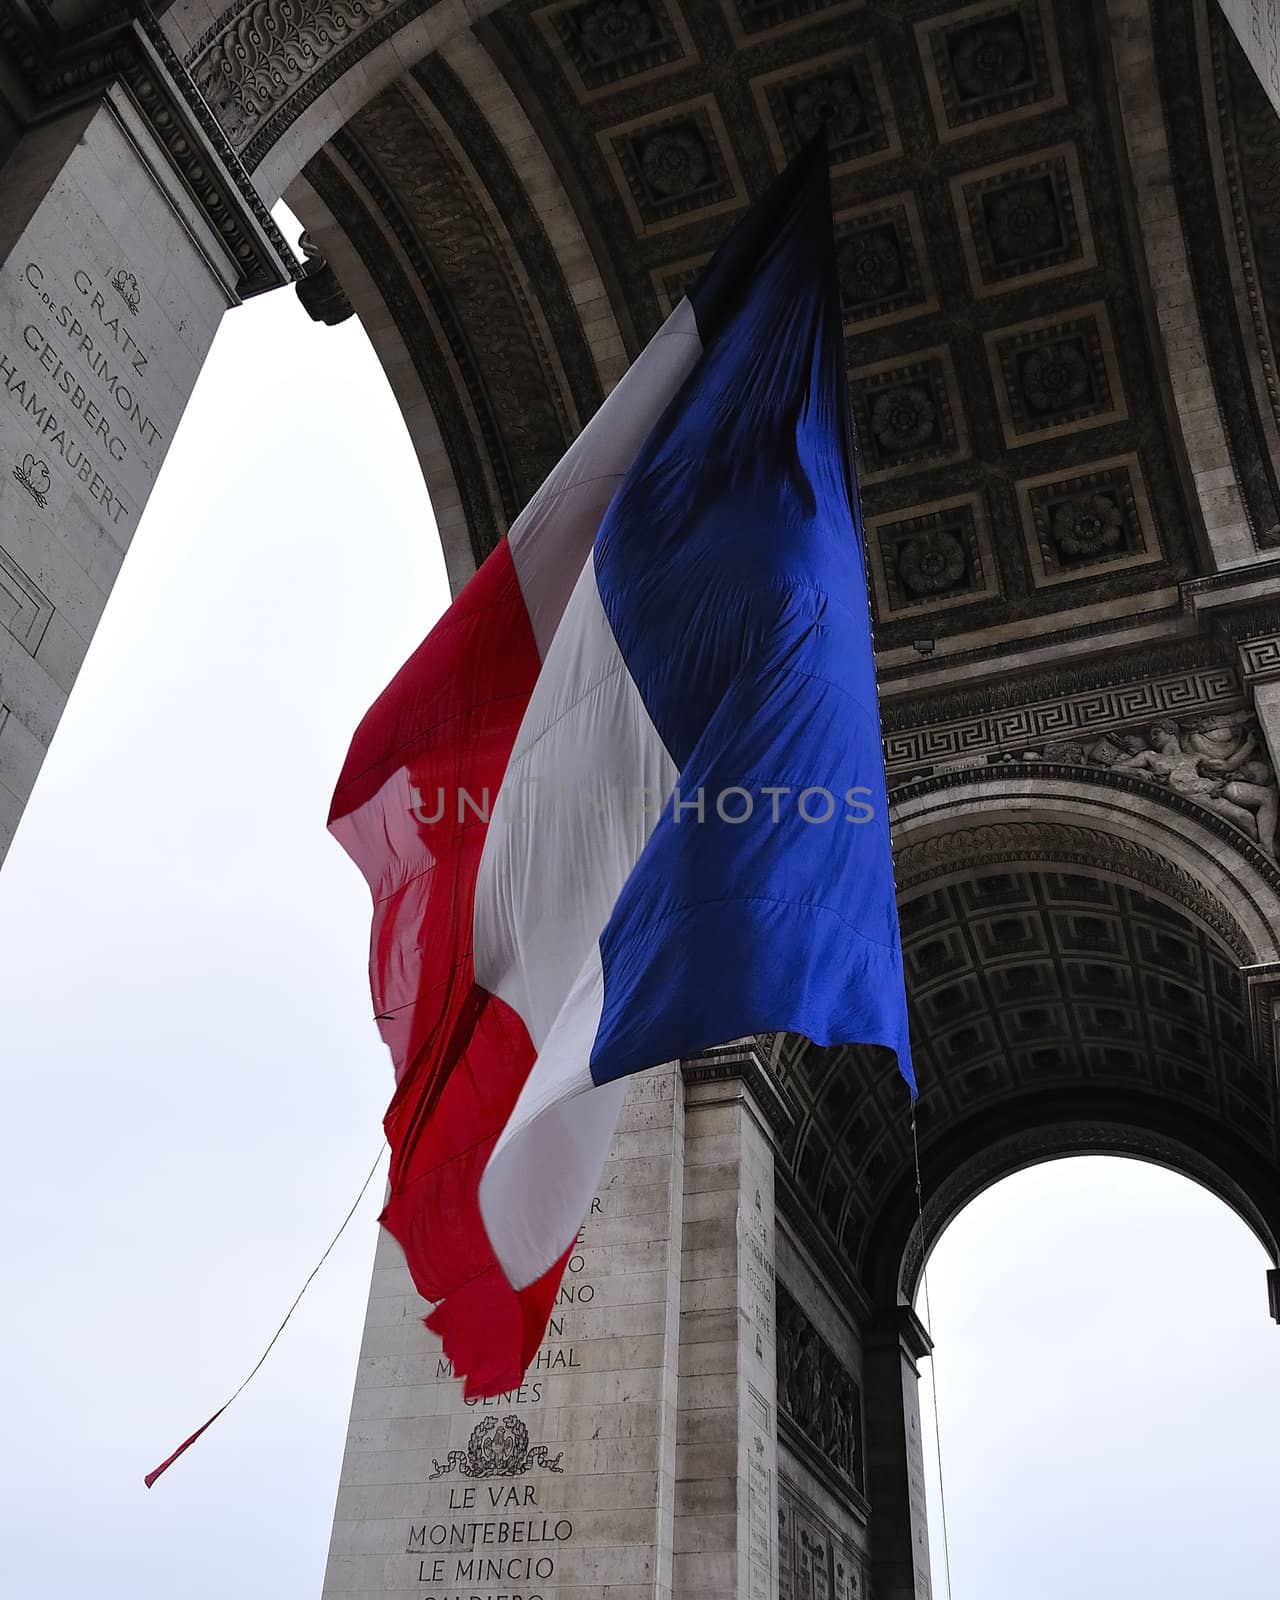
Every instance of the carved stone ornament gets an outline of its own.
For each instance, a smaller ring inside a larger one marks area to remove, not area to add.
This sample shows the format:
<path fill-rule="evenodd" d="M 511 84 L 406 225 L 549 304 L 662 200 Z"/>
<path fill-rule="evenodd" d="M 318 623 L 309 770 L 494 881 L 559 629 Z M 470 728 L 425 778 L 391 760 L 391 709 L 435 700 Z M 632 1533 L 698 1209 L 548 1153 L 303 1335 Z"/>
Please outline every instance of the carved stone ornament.
<path fill-rule="evenodd" d="M 891 227 L 860 230 L 838 246 L 837 261 L 841 284 L 847 298 L 851 303 L 875 302 L 897 291 L 906 279 L 900 250 Z"/>
<path fill-rule="evenodd" d="M 1065 502 L 1055 510 L 1051 525 L 1051 536 L 1061 557 L 1067 560 L 1084 560 L 1097 557 L 1121 545 L 1124 538 L 1124 516 L 1113 497 L 1105 494 L 1092 494 Z"/>
<path fill-rule="evenodd" d="M 354 309 L 332 268 L 316 246 L 308 232 L 304 231 L 299 238 L 299 247 L 306 259 L 304 274 L 294 286 L 299 300 L 312 319 L 329 326 L 335 326 L 349 319 L 354 313 Z"/>
<path fill-rule="evenodd" d="M 514 1477 L 539 1466 L 553 1473 L 562 1473 L 562 1452 L 551 1459 L 545 1445 L 531 1446 L 526 1425 L 514 1413 L 501 1418 L 491 1417 L 485 1419 L 473 1430 L 465 1449 L 451 1450 L 444 1464 L 433 1458 L 432 1480 L 457 1472 L 469 1478 Z"/>
<path fill-rule="evenodd" d="M 34 101 L 39 118 L 56 115 L 104 91 L 113 82 L 120 81 L 206 223 L 235 264 L 238 294 L 244 299 L 293 281 L 299 274 L 289 248 L 209 105 L 196 88 L 150 6 L 107 6 L 92 20 L 58 17 L 44 4 L 27 7 L 16 0 L 0 0 L 0 47 Z M 119 267 L 110 281 L 132 315 L 139 314 L 140 292 L 135 275 Z M 94 8 L 57 8 L 86 13 Z"/>
<path fill-rule="evenodd" d="M 1025 397 L 1034 411 L 1041 413 L 1063 412 L 1090 394 L 1091 375 L 1089 362 L 1076 343 L 1059 341 L 1035 348 L 1023 361 L 1020 376 Z"/>
<path fill-rule="evenodd" d="M 711 163 L 704 143 L 693 127 L 677 127 L 658 131 L 645 141 L 639 151 L 639 164 L 645 179 L 656 195 L 665 200 L 695 191 L 705 183 L 710 173 Z"/>
<path fill-rule="evenodd" d="M 936 426 L 936 408 L 926 387 L 920 384 L 904 384 L 877 397 L 871 408 L 870 419 L 871 427 L 882 450 L 888 455 L 902 455 L 927 443 L 934 437 Z"/>
<path fill-rule="evenodd" d="M 861 1491 L 862 1485 L 861 1434 L 861 1395 L 853 1378 L 781 1283 L 777 1284 L 777 1363 L 779 1404 L 810 1444 Z"/>
<path fill-rule="evenodd" d="M 197 85 L 234 146 L 241 149 L 261 122 L 329 57 L 383 13 L 394 9 L 399 0 L 258 0 L 246 6 L 231 6 L 197 45 L 189 64 Z"/>
<path fill-rule="evenodd" d="M 1258 724 L 1250 711 L 1212 713 L 1189 721 L 1160 718 L 1144 729 L 1109 733 L 1094 741 L 1068 740 L 1047 744 L 1042 751 L 1028 751 L 1005 759 L 1036 760 L 1101 767 L 1137 775 L 1199 805 L 1234 825 L 1271 856 L 1275 855 L 1278 803 L 1276 776 L 1267 760 Z"/>
<path fill-rule="evenodd" d="M 13 467 L 12 476 L 31 496 L 42 509 L 47 505 L 47 494 L 51 482 L 47 463 L 28 452 L 19 464 Z"/>
<path fill-rule="evenodd" d="M 944 530 L 936 530 L 905 542 L 898 550 L 898 570 L 904 587 L 914 596 L 948 592 L 964 576 L 967 562 L 964 547 L 954 535 Z"/>
<path fill-rule="evenodd" d="M 803 141 L 812 137 L 825 125 L 832 145 L 842 145 L 856 139 L 867 126 L 867 109 L 853 77 L 830 74 L 809 80 L 797 89 L 791 99 L 790 109 L 797 132 Z"/>
<path fill-rule="evenodd" d="M 652 10 L 643 0 L 597 0 L 596 4 L 581 8 L 575 15 L 584 51 L 593 62 L 602 64 L 620 61 L 645 50 L 661 38 L 660 26 Z"/>
<path fill-rule="evenodd" d="M 136 276 L 123 268 L 118 268 L 111 280 L 111 285 L 121 297 L 130 313 L 135 316 L 139 314 L 140 302 L 140 290 Z"/>
<path fill-rule="evenodd" d="M 1015 15 L 984 20 L 960 35 L 952 51 L 951 64 L 957 87 L 965 100 L 988 99 L 1021 87 L 1031 76 L 1032 67 L 1026 39 Z"/>

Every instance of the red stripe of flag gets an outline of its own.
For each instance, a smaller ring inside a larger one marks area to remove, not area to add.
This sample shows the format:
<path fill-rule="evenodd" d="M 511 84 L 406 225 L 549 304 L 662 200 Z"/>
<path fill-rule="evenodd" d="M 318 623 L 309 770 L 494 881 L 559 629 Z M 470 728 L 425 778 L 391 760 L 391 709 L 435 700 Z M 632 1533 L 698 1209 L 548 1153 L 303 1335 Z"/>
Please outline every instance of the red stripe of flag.
<path fill-rule="evenodd" d="M 567 1258 L 520 1294 L 512 1289 L 493 1255 L 477 1206 L 480 1176 L 533 1064 L 535 1051 L 520 1017 L 474 982 L 473 901 L 489 808 L 497 795 L 541 662 L 505 539 L 372 707 L 357 730 L 335 794 L 329 825 L 362 870 L 375 899 L 369 970 L 375 1010 L 394 1061 L 398 1086 L 383 1123 L 391 1150 L 390 1199 L 380 1219 L 401 1244 L 418 1293 L 440 1303 L 428 1318 L 471 1399 L 517 1387 L 541 1340 Z M 476 804 L 457 804 L 463 789 Z"/>

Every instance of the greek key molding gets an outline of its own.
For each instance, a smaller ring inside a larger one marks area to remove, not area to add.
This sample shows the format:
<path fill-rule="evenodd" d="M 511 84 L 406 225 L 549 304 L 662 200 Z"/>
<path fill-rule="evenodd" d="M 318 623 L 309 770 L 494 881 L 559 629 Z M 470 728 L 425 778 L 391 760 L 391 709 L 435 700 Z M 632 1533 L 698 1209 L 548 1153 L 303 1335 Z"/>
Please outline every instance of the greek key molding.
<path fill-rule="evenodd" d="M 996 708 L 923 726 L 890 728 L 896 717 L 886 717 L 885 760 L 890 775 L 910 767 L 984 756 L 1082 733 L 1100 733 L 1140 721 L 1207 710 L 1225 709 L 1242 703 L 1242 689 L 1233 668 L 1224 664 L 1152 679 L 1090 689 L 1027 705 Z"/>
<path fill-rule="evenodd" d="M 1247 680 L 1272 677 L 1280 674 L 1280 633 L 1267 636 L 1240 641 L 1239 648 L 1242 673 Z"/>

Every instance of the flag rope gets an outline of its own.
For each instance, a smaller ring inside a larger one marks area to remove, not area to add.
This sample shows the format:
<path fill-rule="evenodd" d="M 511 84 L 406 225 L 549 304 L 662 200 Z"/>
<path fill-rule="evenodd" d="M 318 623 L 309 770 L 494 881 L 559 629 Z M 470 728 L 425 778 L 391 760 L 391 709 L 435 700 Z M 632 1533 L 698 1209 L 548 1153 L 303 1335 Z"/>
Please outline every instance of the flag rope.
<path fill-rule="evenodd" d="M 926 1327 L 930 1342 L 931 1382 L 947 1596 L 947 1600 L 952 1600 L 951 1573 L 936 1377 L 936 1360 L 933 1349 L 924 1228 L 923 1203 L 916 1114 L 916 1092 L 912 1091 L 910 1097 L 910 1121 L 914 1160 L 915 1186 L 922 1247 L 922 1282 Z M 860 538 L 867 599 L 867 612 L 873 664 L 876 658 L 875 635 L 875 601 L 871 581 L 869 555 L 863 522 L 860 486 L 856 466 L 860 452 L 854 415 L 845 395 L 844 418 L 849 456 L 849 487 L 855 511 L 855 534 Z M 891 846 L 895 807 L 890 800 L 882 721 L 877 683 L 877 714 Z M 891 855 L 895 904 L 898 898 L 895 864 Z"/>
<path fill-rule="evenodd" d="M 944 1480 L 936 1371 L 936 1361 L 932 1333 L 932 1318 L 929 1295 L 927 1261 L 928 1252 L 924 1221 L 921 1173 L 915 1099 L 911 1103 L 911 1131 L 914 1161 L 915 1184 L 921 1244 L 921 1278 L 925 1315 L 925 1329 L 930 1345 L 930 1387 L 932 1396 L 942 1533 L 947 1592 L 947 1600 L 952 1600 L 951 1568 Z"/>
<path fill-rule="evenodd" d="M 286 1314 L 252 1369 L 231 1396 L 191 1435 L 185 1440 L 156 1468 L 144 1477 L 145 1486 L 150 1489 L 155 1482 L 228 1408 L 243 1391 L 261 1368 L 284 1330 L 307 1290 L 349 1224 L 366 1192 L 381 1162 L 386 1146 L 383 1140 L 371 1167 L 355 1199 L 337 1231 L 306 1279 Z"/>

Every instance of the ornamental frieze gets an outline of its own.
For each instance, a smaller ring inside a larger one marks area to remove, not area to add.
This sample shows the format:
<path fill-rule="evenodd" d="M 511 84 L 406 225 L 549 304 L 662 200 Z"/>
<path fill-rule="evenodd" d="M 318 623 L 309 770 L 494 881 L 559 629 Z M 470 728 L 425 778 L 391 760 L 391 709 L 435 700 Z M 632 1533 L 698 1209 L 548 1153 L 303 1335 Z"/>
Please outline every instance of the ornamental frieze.
<path fill-rule="evenodd" d="M 812 1448 L 860 1491 L 863 1487 L 861 1394 L 854 1379 L 780 1281 L 776 1287 L 778 1400 L 781 1409 Z"/>
<path fill-rule="evenodd" d="M 937 767 L 901 775 L 898 784 L 935 776 L 941 771 L 960 776 L 968 769 L 989 770 L 1007 765 L 1053 767 L 1058 777 L 1064 768 L 1104 769 L 1161 790 L 1226 822 L 1274 860 L 1280 795 L 1260 728 L 1252 712 L 1226 708 L 1189 719 L 1158 717 L 1140 726 L 1116 727 L 1098 736 L 1049 739 L 1038 746 L 952 760 Z"/>
<path fill-rule="evenodd" d="M 1276 776 L 1266 756 L 1264 740 L 1252 712 L 1215 712 L 1186 722 L 1162 717 L 1144 727 L 1107 734 L 1095 741 L 1061 741 L 1048 743 L 1042 751 L 1030 751 L 1005 758 L 1102 767 L 1134 775 L 1197 804 L 1232 824 L 1274 857 L 1278 800 Z"/>
<path fill-rule="evenodd" d="M 276 0 L 257 0 L 252 4 L 231 6 L 198 43 L 188 63 L 198 87 L 236 149 L 242 148 L 265 117 L 328 58 L 382 14 L 395 8 L 399 0 Z"/>
<path fill-rule="evenodd" d="M 1243 695 L 1237 673 L 1222 659 L 1219 641 L 1199 639 L 1151 649 L 1141 677 L 1131 660 L 1074 670 L 1061 667 L 1049 674 L 989 684 L 936 697 L 925 706 L 914 698 L 890 699 L 883 708 L 886 761 L 892 782 L 901 782 L 948 763 L 978 764 L 1027 749 L 1039 750 L 1047 741 L 1095 743 L 1105 732 L 1118 732 L 1168 716 L 1184 720 L 1239 708 Z"/>

